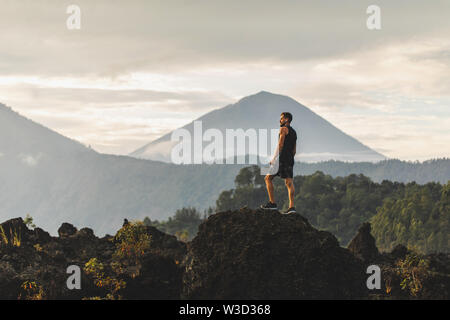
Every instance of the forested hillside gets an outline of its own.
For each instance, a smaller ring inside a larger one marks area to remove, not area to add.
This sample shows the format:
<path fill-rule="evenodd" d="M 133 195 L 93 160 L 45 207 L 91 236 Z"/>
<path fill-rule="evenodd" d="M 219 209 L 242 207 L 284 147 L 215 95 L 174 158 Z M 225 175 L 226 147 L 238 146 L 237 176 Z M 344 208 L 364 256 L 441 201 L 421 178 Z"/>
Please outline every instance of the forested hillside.
<path fill-rule="evenodd" d="M 450 228 L 450 184 L 443 185 L 430 183 L 423 186 L 413 184 L 407 185 L 402 194 L 398 197 L 389 197 L 377 211 L 377 213 L 372 219 L 373 233 L 377 240 L 379 247 L 388 250 L 392 249 L 396 244 L 403 244 L 426 252 L 445 251 L 449 251 L 450 246 L 449 242 Z"/>
<path fill-rule="evenodd" d="M 378 183 L 363 175 L 352 175 L 334 178 L 321 172 L 306 176 L 294 176 L 294 182 L 296 190 L 295 205 L 297 212 L 306 217 L 315 227 L 332 232 L 338 239 L 342 245 L 346 245 L 362 223 L 366 221 L 373 221 L 373 233 L 381 250 L 387 250 L 398 244 L 404 244 L 423 252 L 438 251 L 449 252 L 448 237 L 449 233 L 450 201 L 449 183 L 442 185 L 438 183 L 428 183 L 424 185 L 413 183 L 406 184 L 397 182 L 385 181 Z M 221 193 L 217 201 L 217 211 L 230 210 L 245 206 L 255 208 L 268 201 L 263 178 L 259 173 L 258 167 L 248 167 L 242 169 L 235 180 L 236 188 Z M 288 203 L 287 192 L 282 179 L 274 179 L 275 198 L 279 208 L 287 208 Z"/>
<path fill-rule="evenodd" d="M 347 176 L 351 174 L 362 174 L 370 178 L 376 182 L 381 182 L 384 180 L 396 181 L 405 183 L 414 181 L 418 183 L 423 184 L 434 181 L 444 184 L 450 180 L 450 159 L 445 158 L 441 159 L 434 159 L 421 162 L 417 161 L 413 162 L 409 161 L 403 161 L 394 159 L 381 161 L 376 163 L 366 162 L 355 162 L 329 161 L 314 163 L 303 163 L 305 162 L 296 163 L 294 167 L 294 173 L 300 175 L 308 175 L 320 171 L 335 177 L 340 176 Z"/>

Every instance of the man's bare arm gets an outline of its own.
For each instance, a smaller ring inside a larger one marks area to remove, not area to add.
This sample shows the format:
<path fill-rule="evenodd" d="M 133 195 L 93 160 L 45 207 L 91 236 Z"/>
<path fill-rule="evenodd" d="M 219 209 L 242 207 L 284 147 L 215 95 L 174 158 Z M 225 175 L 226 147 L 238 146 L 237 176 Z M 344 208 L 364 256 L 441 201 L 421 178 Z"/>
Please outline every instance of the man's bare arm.
<path fill-rule="evenodd" d="M 286 136 L 288 132 L 288 128 L 286 127 L 281 127 L 280 130 L 280 136 L 277 148 L 276 147 L 275 153 L 271 162 L 271 164 L 275 161 L 276 157 L 280 154 L 282 149 L 284 145 L 285 136 Z"/>

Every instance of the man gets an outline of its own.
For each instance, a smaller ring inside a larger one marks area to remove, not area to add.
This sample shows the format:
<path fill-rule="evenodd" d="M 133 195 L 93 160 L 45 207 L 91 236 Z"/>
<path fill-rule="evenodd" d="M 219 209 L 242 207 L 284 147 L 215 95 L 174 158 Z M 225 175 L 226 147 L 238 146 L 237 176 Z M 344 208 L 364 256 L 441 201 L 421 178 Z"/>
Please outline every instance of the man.
<path fill-rule="evenodd" d="M 269 198 L 269 202 L 266 204 L 261 206 L 262 209 L 278 210 L 277 206 L 274 199 L 274 190 L 272 181 L 275 176 L 279 176 L 285 180 L 285 184 L 288 190 L 289 198 L 289 209 L 285 212 L 286 214 L 295 213 L 294 200 L 294 196 L 295 190 L 293 182 L 293 175 L 294 157 L 296 153 L 296 145 L 297 135 L 295 130 L 290 126 L 292 119 L 292 114 L 288 112 L 283 112 L 280 117 L 280 129 L 278 145 L 273 158 L 270 162 L 271 168 L 277 163 L 279 163 L 278 171 L 274 174 L 267 174 L 265 177 L 265 181 Z"/>

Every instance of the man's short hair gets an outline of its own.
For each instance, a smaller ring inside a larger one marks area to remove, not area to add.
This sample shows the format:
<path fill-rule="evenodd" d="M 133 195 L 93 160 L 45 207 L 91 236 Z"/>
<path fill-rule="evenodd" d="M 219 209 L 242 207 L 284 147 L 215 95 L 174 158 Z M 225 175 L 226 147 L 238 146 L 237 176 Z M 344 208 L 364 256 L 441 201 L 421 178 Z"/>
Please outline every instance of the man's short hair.
<path fill-rule="evenodd" d="M 289 121 L 290 124 L 292 120 L 292 114 L 288 112 L 284 112 L 282 113 L 283 117 L 287 118 Z"/>

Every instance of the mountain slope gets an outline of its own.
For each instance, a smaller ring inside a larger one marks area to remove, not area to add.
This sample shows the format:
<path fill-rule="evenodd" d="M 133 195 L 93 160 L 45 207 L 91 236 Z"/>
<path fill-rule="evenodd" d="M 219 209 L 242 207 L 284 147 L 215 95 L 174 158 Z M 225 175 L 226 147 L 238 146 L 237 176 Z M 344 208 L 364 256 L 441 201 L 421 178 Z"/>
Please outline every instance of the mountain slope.
<path fill-rule="evenodd" d="M 350 161 L 376 161 L 385 160 L 384 156 L 364 145 L 335 127 L 330 123 L 296 101 L 286 96 L 261 91 L 261 92 L 244 98 L 235 103 L 220 109 L 214 110 L 195 120 L 202 121 L 202 128 L 204 133 L 207 129 L 214 128 L 220 130 L 225 137 L 225 129 L 265 129 L 269 130 L 279 128 L 278 122 L 281 112 L 290 112 L 293 116 L 292 127 L 296 130 L 299 137 L 297 152 L 298 156 L 297 160 L 310 162 L 327 160 L 332 159 Z M 171 132 L 131 153 L 133 157 L 170 162 L 171 147 L 177 143 L 171 142 Z M 187 129 L 193 137 L 194 130 L 193 121 L 181 128 Z"/>
<path fill-rule="evenodd" d="M 63 221 L 70 221 L 77 226 L 88 226 L 98 234 L 111 233 L 121 226 L 124 216 L 133 219 L 142 219 L 147 216 L 153 219 L 162 220 L 172 216 L 177 209 L 189 206 L 196 207 L 201 210 L 214 205 L 220 193 L 234 187 L 234 180 L 240 169 L 247 165 L 176 165 L 155 161 L 138 159 L 130 157 L 100 154 L 76 142 L 21 116 L 0 103 L 0 221 L 29 214 L 35 219 L 35 223 L 55 234 L 58 227 Z M 378 181 L 385 179 L 403 181 L 417 180 L 423 183 L 429 181 L 447 181 L 450 177 L 448 160 L 414 165 L 399 161 L 390 160 L 386 162 L 374 165 L 367 164 L 334 162 L 314 164 L 297 164 L 294 168 L 301 170 L 295 174 L 304 174 L 310 171 L 321 170 L 334 176 L 362 172 Z"/>
<path fill-rule="evenodd" d="M 20 115 L 4 105 L 0 105 L 0 221 L 15 216 L 25 217 L 28 213 L 34 218 L 36 224 L 47 229 L 54 235 L 60 223 L 68 220 L 72 221 L 78 226 L 84 225 L 92 228 L 99 234 L 115 231 L 120 226 L 125 216 L 134 219 L 141 219 L 148 216 L 154 219 L 163 219 L 172 215 L 176 209 L 186 206 L 194 206 L 202 208 L 214 203 L 218 194 L 225 189 L 232 187 L 234 178 L 241 166 L 182 166 L 122 156 L 100 154 L 80 144 L 40 125 Z M 217 181 L 211 183 L 211 176 L 218 177 Z"/>
<path fill-rule="evenodd" d="M 32 165 L 38 162 L 39 154 L 43 157 L 44 155 L 64 156 L 74 155 L 82 153 L 94 153 L 92 149 L 87 148 L 77 141 L 70 139 L 22 116 L 5 105 L 0 103 L 0 151 L 5 155 L 15 155 L 20 159 Z"/>

